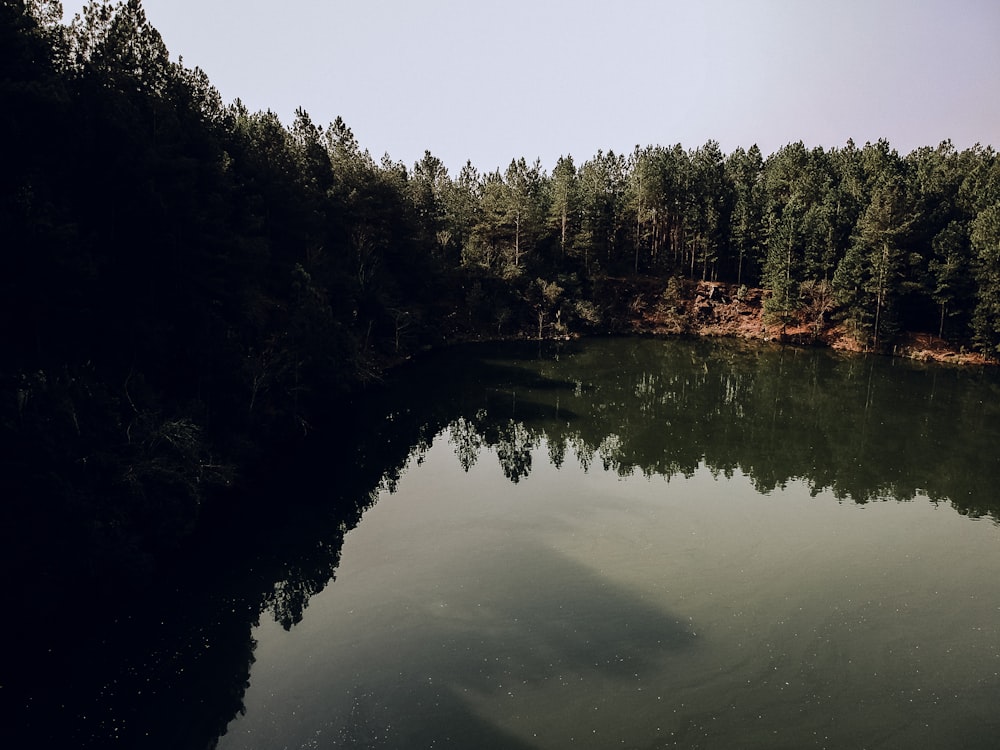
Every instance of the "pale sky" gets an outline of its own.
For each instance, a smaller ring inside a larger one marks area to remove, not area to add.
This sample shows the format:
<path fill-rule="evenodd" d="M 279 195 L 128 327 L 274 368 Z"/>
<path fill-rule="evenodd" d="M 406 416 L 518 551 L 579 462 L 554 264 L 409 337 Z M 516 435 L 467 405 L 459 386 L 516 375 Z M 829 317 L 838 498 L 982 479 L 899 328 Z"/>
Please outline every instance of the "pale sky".
<path fill-rule="evenodd" d="M 539 159 L 549 172 L 560 155 L 572 154 L 578 165 L 602 149 L 630 153 L 634 146 L 681 144 L 689 150 L 715 138 L 726 153 L 756 143 L 766 156 L 793 140 L 824 147 L 841 146 L 851 137 L 860 145 L 884 137 L 902 154 L 950 138 L 960 150 L 978 143 L 1000 147 L 1000 3 L 996 0 L 661 0 L 503 0 L 143 0 L 147 16 L 163 37 L 172 59 L 203 68 L 226 102 L 240 97 L 250 110 L 273 109 L 287 125 L 299 105 L 324 127 L 339 114 L 377 160 L 385 153 L 410 167 L 427 149 L 443 160 L 454 176 L 468 159 L 482 171 L 506 166 L 512 158 Z M 84 5 L 78 0 L 63 0 L 67 20 Z"/>

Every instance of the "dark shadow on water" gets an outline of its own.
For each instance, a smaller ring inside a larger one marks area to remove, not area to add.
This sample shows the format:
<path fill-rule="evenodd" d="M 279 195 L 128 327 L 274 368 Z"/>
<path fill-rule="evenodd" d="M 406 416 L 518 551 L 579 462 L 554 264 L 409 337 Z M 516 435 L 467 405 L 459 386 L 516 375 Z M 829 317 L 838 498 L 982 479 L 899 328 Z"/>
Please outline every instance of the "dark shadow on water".
<path fill-rule="evenodd" d="M 404 733 L 390 731 L 383 735 L 372 731 L 370 719 L 365 717 L 364 708 L 360 708 L 354 713 L 340 736 L 344 738 L 341 747 L 395 750 L 407 750 L 411 748 L 452 748 L 456 750 L 475 747 L 485 750 L 534 750 L 538 747 L 478 717 L 456 696 L 445 691 L 439 691 L 426 696 L 426 702 L 418 707 L 423 720 L 420 726 Z M 384 718 L 393 725 L 397 720 L 395 716 L 388 715 Z"/>
<path fill-rule="evenodd" d="M 412 696 L 411 710 L 417 714 L 419 721 L 410 722 L 392 702 L 392 697 L 377 691 L 354 689 L 345 699 L 344 713 L 340 715 L 328 715 L 320 727 L 275 727 L 276 731 L 265 734 L 239 734 L 239 727 L 234 728 L 231 740 L 239 747 L 265 750 L 290 747 L 347 748 L 354 750 L 409 750 L 413 748 L 435 748 L 450 749 L 481 748 L 485 750 L 536 750 L 536 746 L 477 716 L 466 703 L 446 689 L 431 686 Z M 305 731 L 300 736 L 296 731 Z"/>
<path fill-rule="evenodd" d="M 553 668 L 570 672 L 592 672 L 613 678 L 630 680 L 637 674 L 659 666 L 674 653 L 698 645 L 691 625 L 682 616 L 651 607 L 638 597 L 584 565 L 540 545 L 519 542 L 501 554 L 481 555 L 466 564 L 462 578 L 485 595 L 466 611 L 452 611 L 441 624 L 442 630 L 454 645 L 453 653 L 464 654 L 483 642 L 483 630 L 491 627 L 484 651 L 502 650 L 505 643 L 518 644 L 506 664 L 487 665 L 481 677 L 473 678 L 456 668 L 453 680 L 462 687 L 490 692 L 498 677 L 507 674 L 515 683 L 552 678 Z M 499 629 L 490 623 L 506 623 Z"/>
<path fill-rule="evenodd" d="M 533 746 L 487 718 L 509 719 L 525 732 L 534 720 L 539 731 L 547 729 L 544 708 L 531 703 L 531 690 L 546 690 L 548 696 L 589 680 L 612 684 L 620 691 L 635 690 L 679 655 L 699 646 L 691 623 L 678 614 L 660 610 L 586 566 L 527 539 L 515 539 L 507 548 L 492 550 L 467 561 L 443 560 L 439 579 L 444 591 L 464 592 L 462 600 L 426 601 L 417 612 L 399 610 L 397 622 L 373 624 L 381 635 L 371 645 L 355 644 L 328 655 L 321 674 L 310 674 L 308 681 L 319 695 L 299 707 L 300 726 L 287 727 L 292 734 L 274 738 L 243 734 L 239 721 L 232 728 L 237 748 L 279 747 L 278 739 L 297 747 L 306 740 L 297 733 L 320 723 L 322 734 L 344 739 L 349 747 L 408 748 L 525 748 Z M 305 674 L 314 670 L 311 656 L 300 665 Z M 334 631 L 328 632 L 332 641 L 343 638 Z M 443 570 L 460 564 L 460 573 Z M 529 722 L 524 711 L 536 716 Z"/>

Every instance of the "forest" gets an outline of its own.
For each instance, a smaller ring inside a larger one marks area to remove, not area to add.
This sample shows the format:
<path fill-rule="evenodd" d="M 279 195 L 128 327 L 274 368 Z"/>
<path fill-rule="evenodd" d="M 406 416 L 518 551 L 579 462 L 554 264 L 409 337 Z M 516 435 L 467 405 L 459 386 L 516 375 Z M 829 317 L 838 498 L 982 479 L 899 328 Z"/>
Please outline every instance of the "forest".
<path fill-rule="evenodd" d="M 174 60 L 138 1 L 92 2 L 67 25 L 55 0 L 1 0 L 0 13 L 0 135 L 0 214 L 6 269 L 0 277 L 4 355 L 0 368 L 0 436 L 5 555 L 45 577 L 62 564 L 37 551 L 40 538 L 78 562 L 79 576 L 145 579 L 195 531 L 207 501 L 249 480 L 258 457 L 335 421 L 336 406 L 382 378 L 386 369 L 425 349 L 481 338 L 558 337 L 620 330 L 614 308 L 636 279 L 669 295 L 689 294 L 694 281 L 713 281 L 762 291 L 764 314 L 771 322 L 838 321 L 865 351 L 888 352 L 902 334 L 919 330 L 995 359 L 1000 353 L 1000 158 L 990 145 L 958 150 L 948 141 L 901 155 L 886 141 L 822 148 L 793 142 L 768 156 L 754 146 L 724 154 L 718 143 L 637 146 L 630 154 L 600 151 L 581 161 L 567 154 L 549 167 L 516 155 L 503 170 L 481 172 L 469 162 L 454 171 L 429 152 L 411 166 L 367 152 L 343 120 L 320 126 L 301 108 L 289 125 L 273 113 L 222 101 L 205 72 Z"/>

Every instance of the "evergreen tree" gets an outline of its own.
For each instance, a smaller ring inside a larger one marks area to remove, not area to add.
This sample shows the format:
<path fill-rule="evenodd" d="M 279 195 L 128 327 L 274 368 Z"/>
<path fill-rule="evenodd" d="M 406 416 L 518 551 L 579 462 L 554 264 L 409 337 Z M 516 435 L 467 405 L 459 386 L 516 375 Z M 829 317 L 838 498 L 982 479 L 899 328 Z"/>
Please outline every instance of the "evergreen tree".
<path fill-rule="evenodd" d="M 763 206 L 762 193 L 763 161 L 759 148 L 755 145 L 746 151 L 739 147 L 726 159 L 726 178 L 732 189 L 734 197 L 730 223 L 729 245 L 732 253 L 736 254 L 736 272 L 735 281 L 739 286 L 747 281 L 753 282 L 759 273 L 764 236 Z"/>
<path fill-rule="evenodd" d="M 413 165 L 412 178 L 409 183 L 411 198 L 415 208 L 415 213 L 421 246 L 432 248 L 443 257 L 447 257 L 452 246 L 452 235 L 446 227 L 444 200 L 450 189 L 451 183 L 446 165 L 429 151 L 425 151 L 424 156 Z"/>
<path fill-rule="evenodd" d="M 693 231 L 691 254 L 691 271 L 693 276 L 696 262 L 700 264 L 702 280 L 715 279 L 725 234 L 724 227 L 728 220 L 731 201 L 725 173 L 725 161 L 718 142 L 710 140 L 703 146 L 695 150 L 691 157 L 692 179 L 689 189 Z"/>
<path fill-rule="evenodd" d="M 610 268 L 618 261 L 617 252 L 620 245 L 623 214 L 621 207 L 626 187 L 626 164 L 624 159 L 613 152 L 599 151 L 594 157 L 583 164 L 579 172 L 580 197 L 582 213 L 579 239 L 583 252 L 585 267 L 589 272 L 596 261 Z"/>
<path fill-rule="evenodd" d="M 877 351 L 897 330 L 896 308 L 906 268 L 909 234 L 912 223 L 908 210 L 905 191 L 906 182 L 902 162 L 895 163 L 880 161 L 882 172 L 876 179 L 869 204 L 858 221 L 852 246 L 834 283 L 840 288 L 847 315 L 859 339 Z"/>
<path fill-rule="evenodd" d="M 574 236 L 578 230 L 579 210 L 579 191 L 577 171 L 571 156 L 561 156 L 557 161 L 550 180 L 550 191 L 551 201 L 549 215 L 549 224 L 558 234 L 561 260 L 567 257 L 567 252 L 573 245 Z"/>
<path fill-rule="evenodd" d="M 443 215 L 443 240 L 447 248 L 454 249 L 454 254 L 449 254 L 452 264 L 456 267 L 465 262 L 475 228 L 480 223 L 482 206 L 482 186 L 479 174 L 469 160 L 462 168 L 457 179 L 448 181 L 445 185 L 441 200 Z"/>
<path fill-rule="evenodd" d="M 543 231 L 543 218 L 547 213 L 547 207 L 544 202 L 544 176 L 537 160 L 529 167 L 524 158 L 512 160 L 504 175 L 505 218 L 511 232 L 511 242 L 507 249 L 508 262 L 515 269 L 521 269 L 523 256 L 536 251 Z"/>
<path fill-rule="evenodd" d="M 995 357 L 1000 354 L 1000 200 L 998 202 L 980 211 L 973 222 L 970 239 L 973 250 L 976 254 L 977 278 L 979 288 L 973 323 L 976 343 L 985 351 Z"/>

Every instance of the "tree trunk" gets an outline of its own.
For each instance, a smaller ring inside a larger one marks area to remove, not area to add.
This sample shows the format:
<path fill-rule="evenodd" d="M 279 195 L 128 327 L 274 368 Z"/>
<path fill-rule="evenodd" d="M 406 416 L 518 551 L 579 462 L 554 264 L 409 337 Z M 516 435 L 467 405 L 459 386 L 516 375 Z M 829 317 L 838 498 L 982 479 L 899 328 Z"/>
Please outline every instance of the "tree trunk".
<path fill-rule="evenodd" d="M 638 267 L 640 250 L 641 232 L 641 220 L 642 206 L 640 202 L 637 208 L 636 217 L 635 247 L 634 250 L 634 273 L 638 275 Z"/>
<path fill-rule="evenodd" d="M 568 214 L 567 209 L 564 205 L 562 212 L 561 219 L 561 235 L 560 244 L 562 256 L 565 259 L 568 221 Z"/>
<path fill-rule="evenodd" d="M 520 251 L 520 247 L 519 243 L 520 239 L 520 212 L 515 217 L 515 248 L 514 259 L 515 267 L 519 267 Z"/>
<path fill-rule="evenodd" d="M 885 276 L 889 253 L 888 243 L 886 241 L 883 245 L 882 262 L 879 271 L 879 277 L 876 292 L 876 306 L 873 337 L 873 349 L 878 351 L 880 318 L 884 299 L 885 289 Z"/>

